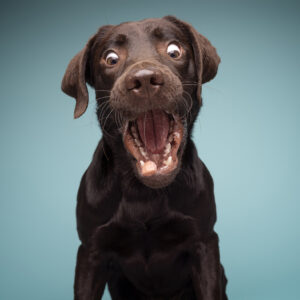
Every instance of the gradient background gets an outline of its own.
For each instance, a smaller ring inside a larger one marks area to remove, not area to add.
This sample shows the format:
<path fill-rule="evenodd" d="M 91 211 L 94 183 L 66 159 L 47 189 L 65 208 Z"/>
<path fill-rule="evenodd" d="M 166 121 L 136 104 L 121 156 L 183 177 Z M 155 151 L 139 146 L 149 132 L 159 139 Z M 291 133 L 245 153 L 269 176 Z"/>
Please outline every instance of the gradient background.
<path fill-rule="evenodd" d="M 221 256 L 229 280 L 228 293 L 230 300 L 267 299 L 300 300 L 300 259 L 299 180 L 300 160 L 299 124 L 300 106 L 299 102 L 300 6 L 296 1 L 155 1 L 32 1 L 22 2 L 2 1 L 0 16 L 1 44 L 0 48 L 1 76 L 0 97 L 1 101 L 0 210 L 0 300 L 62 300 L 71 299 L 76 254 L 79 243 L 76 232 L 75 215 L 76 194 L 81 176 L 88 165 L 101 134 L 96 121 L 94 96 L 91 92 L 90 105 L 86 114 L 76 121 L 72 118 L 75 101 L 60 91 L 60 83 L 68 62 L 84 45 L 87 40 L 101 25 L 173 14 L 191 23 L 215 45 L 222 59 L 217 78 L 203 88 L 204 106 L 194 132 L 194 138 L 200 155 L 214 176 L 218 218 L 216 229 L 220 237 Z M 110 299 L 107 292 L 103 299 Z"/>

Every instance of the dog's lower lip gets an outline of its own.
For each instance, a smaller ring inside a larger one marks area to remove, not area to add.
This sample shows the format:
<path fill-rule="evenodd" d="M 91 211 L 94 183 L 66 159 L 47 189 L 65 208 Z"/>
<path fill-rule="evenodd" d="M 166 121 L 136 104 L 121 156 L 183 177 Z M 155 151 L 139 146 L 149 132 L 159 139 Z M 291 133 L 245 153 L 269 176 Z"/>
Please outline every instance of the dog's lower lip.
<path fill-rule="evenodd" d="M 123 132 L 123 140 L 125 147 L 131 155 L 135 158 L 136 162 L 136 166 L 139 173 L 141 177 L 145 177 L 167 175 L 173 171 L 177 167 L 178 163 L 178 158 L 177 153 L 181 143 L 183 136 L 183 126 L 181 121 L 178 116 L 172 114 L 172 119 L 170 122 L 170 126 L 168 136 L 163 151 L 159 153 L 153 153 L 149 152 L 145 146 L 143 145 L 143 141 L 140 139 L 138 130 L 135 124 L 131 121 L 126 123 Z"/>

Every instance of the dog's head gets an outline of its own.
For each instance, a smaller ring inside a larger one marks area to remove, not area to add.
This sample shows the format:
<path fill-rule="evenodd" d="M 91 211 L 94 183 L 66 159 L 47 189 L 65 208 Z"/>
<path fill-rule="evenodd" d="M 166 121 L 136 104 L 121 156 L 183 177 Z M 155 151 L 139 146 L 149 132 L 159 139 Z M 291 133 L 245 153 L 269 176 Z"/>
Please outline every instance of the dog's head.
<path fill-rule="evenodd" d="M 70 61 L 62 82 L 62 90 L 76 99 L 75 118 L 80 117 L 86 110 L 88 102 L 87 82 L 95 89 L 97 104 L 97 114 L 103 133 L 103 138 L 111 143 L 115 139 L 121 138 L 136 175 L 146 185 L 155 188 L 166 186 L 174 179 L 180 168 L 181 160 L 186 141 L 201 105 L 201 90 L 202 84 L 212 79 L 216 74 L 220 60 L 215 49 L 205 37 L 201 35 L 190 25 L 171 16 L 160 19 L 147 19 L 142 21 L 123 23 L 117 26 L 103 26 L 90 39 L 84 48 Z"/>

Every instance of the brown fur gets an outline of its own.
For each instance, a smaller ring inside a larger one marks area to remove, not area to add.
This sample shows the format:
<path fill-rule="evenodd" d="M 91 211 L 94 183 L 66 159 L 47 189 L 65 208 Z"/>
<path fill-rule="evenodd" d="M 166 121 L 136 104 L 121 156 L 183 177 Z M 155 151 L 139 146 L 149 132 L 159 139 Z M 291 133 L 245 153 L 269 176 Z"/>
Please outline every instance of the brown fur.
<path fill-rule="evenodd" d="M 78 193 L 77 214 L 77 227 L 81 243 L 78 252 L 74 290 L 76 300 L 92 300 L 101 299 L 106 282 L 113 300 L 185 300 L 226 300 L 225 286 L 227 281 L 220 260 L 217 234 L 214 231 L 216 212 L 213 189 L 213 181 L 206 167 L 198 157 L 196 149 L 191 139 L 193 125 L 202 104 L 201 91 L 202 84 L 212 79 L 216 74 L 220 60 L 215 49 L 207 39 L 201 35 L 190 25 L 173 17 L 169 16 L 161 19 L 149 19 L 138 22 L 130 22 L 115 26 L 107 26 L 101 27 L 69 64 L 62 82 L 62 90 L 76 99 L 75 118 L 80 117 L 86 110 L 88 102 L 87 82 L 96 90 L 97 114 L 103 134 L 90 165 L 83 176 Z M 179 164 L 175 171 L 155 181 L 148 181 L 138 175 L 133 158 L 124 147 L 121 129 L 125 122 L 150 109 L 159 109 L 172 112 L 180 116 L 184 127 L 184 134 L 178 153 Z M 182 45 L 182 56 L 177 60 L 173 60 L 165 54 L 166 44 L 175 39 Z M 103 57 L 106 49 L 117 49 L 120 59 L 116 67 L 107 66 Z M 143 89 L 133 91 L 132 87 L 137 79 L 145 82 Z M 149 75 L 154 84 L 149 85 Z"/>

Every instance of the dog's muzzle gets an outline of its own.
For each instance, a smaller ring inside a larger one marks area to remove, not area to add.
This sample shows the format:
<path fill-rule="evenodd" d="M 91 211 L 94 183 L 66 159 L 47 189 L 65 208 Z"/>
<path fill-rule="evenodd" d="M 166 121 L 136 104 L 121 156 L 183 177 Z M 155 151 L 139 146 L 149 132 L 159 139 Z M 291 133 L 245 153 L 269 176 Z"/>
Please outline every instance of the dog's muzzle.
<path fill-rule="evenodd" d="M 136 167 L 139 177 L 143 179 L 143 182 L 152 187 L 158 187 L 167 185 L 175 177 L 179 163 L 178 151 L 182 142 L 184 134 L 184 129 L 183 122 L 176 111 L 179 106 L 179 102 L 182 96 L 182 85 L 178 77 L 166 66 L 148 63 L 144 62 L 129 68 L 117 81 L 112 91 L 112 105 L 126 116 L 126 121 L 123 130 L 123 142 L 125 147 L 135 160 Z"/>

